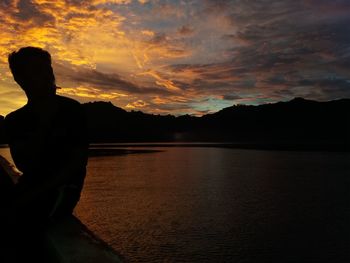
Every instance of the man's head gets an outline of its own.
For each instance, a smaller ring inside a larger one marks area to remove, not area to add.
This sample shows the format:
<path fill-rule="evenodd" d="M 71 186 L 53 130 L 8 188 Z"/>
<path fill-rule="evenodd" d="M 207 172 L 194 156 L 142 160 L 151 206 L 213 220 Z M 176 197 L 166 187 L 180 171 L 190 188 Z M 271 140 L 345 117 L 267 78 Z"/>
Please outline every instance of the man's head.
<path fill-rule="evenodd" d="M 55 94 L 56 90 L 55 79 L 53 71 L 51 64 L 51 58 L 50 54 L 46 51 L 40 48 L 34 47 L 25 47 L 11 53 L 8 58 L 10 68 L 12 73 L 15 80 L 22 88 L 25 92 L 29 99 L 34 98 L 39 98 L 46 97 L 50 95 Z"/>

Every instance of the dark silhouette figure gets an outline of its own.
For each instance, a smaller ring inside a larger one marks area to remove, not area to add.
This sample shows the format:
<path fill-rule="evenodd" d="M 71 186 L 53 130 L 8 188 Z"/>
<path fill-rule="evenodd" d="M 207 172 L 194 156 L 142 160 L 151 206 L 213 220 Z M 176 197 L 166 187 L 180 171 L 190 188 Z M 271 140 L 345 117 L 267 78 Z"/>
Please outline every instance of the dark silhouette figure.
<path fill-rule="evenodd" d="M 26 94 L 28 101 L 26 105 L 6 116 L 4 123 L 6 139 L 9 145 L 12 157 L 18 169 L 23 173 L 17 183 L 13 184 L 0 173 L 0 185 L 2 213 L 1 224 L 9 245 L 5 252 L 11 251 L 28 259 L 23 251 L 17 251 L 11 245 L 11 240 L 17 245 L 27 243 L 18 247 L 35 257 L 34 261 L 38 262 L 45 251 L 38 244 L 46 223 L 50 220 L 55 220 L 71 214 L 79 199 L 86 172 L 88 146 L 84 111 L 78 102 L 68 98 L 56 95 L 55 79 L 51 63 L 51 57 L 49 53 L 41 48 L 31 47 L 24 47 L 9 55 L 9 65 L 14 78 Z M 21 256 L 15 260 L 12 253 L 8 262 L 22 262 Z M 41 260 L 48 262 L 47 258 Z"/>

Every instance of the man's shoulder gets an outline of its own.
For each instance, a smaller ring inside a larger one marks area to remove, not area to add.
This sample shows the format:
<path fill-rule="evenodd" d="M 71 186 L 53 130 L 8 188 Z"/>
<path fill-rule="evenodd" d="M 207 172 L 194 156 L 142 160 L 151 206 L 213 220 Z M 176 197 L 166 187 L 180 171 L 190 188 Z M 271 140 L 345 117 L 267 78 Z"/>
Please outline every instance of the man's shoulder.
<path fill-rule="evenodd" d="M 85 114 L 86 116 L 85 110 L 82 104 L 75 100 L 67 97 L 57 95 L 56 99 L 57 99 L 59 108 L 58 115 L 62 116 L 67 120 L 78 121 L 82 121 L 79 119 L 86 119 Z"/>
<path fill-rule="evenodd" d="M 28 113 L 27 105 L 24 106 L 16 110 L 11 112 L 5 116 L 5 123 L 9 123 L 15 120 L 23 118 L 27 118 L 26 117 Z"/>
<path fill-rule="evenodd" d="M 66 97 L 58 95 L 56 95 L 56 98 L 58 102 L 62 105 L 63 105 L 67 107 L 77 107 L 77 108 L 81 107 L 81 104 L 77 101 L 71 98 Z"/>
<path fill-rule="evenodd" d="M 61 112 L 66 112 L 70 114 L 78 113 L 82 113 L 84 111 L 83 106 L 81 103 L 73 99 L 66 97 L 57 95 L 56 98 L 58 102 L 59 107 Z"/>

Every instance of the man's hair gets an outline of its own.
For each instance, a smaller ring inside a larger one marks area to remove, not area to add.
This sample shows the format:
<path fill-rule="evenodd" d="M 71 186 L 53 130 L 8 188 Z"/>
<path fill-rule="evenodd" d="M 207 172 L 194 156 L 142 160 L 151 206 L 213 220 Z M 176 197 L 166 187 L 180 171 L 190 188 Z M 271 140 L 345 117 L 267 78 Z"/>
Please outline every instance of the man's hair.
<path fill-rule="evenodd" d="M 12 52 L 9 56 L 8 59 L 10 69 L 15 78 L 16 76 L 23 77 L 28 70 L 32 71 L 36 71 L 39 73 L 45 73 L 52 76 L 51 82 L 55 80 L 51 64 L 51 55 L 46 51 L 40 48 L 36 47 L 31 47 L 29 46 L 21 48 L 17 51 Z"/>

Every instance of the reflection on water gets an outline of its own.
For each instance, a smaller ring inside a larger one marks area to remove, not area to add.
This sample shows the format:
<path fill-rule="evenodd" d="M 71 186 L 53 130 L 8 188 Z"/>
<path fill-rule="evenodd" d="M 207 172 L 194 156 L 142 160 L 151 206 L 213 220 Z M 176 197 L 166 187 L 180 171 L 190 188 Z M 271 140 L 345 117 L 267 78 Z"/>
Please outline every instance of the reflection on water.
<path fill-rule="evenodd" d="M 89 159 L 88 172 L 81 200 L 75 213 L 96 233 L 132 262 L 350 262 L 350 211 L 349 207 L 350 193 L 350 154 L 343 153 L 263 151 L 214 148 L 178 147 L 161 147 L 162 152 L 143 153 L 103 157 L 93 157 Z"/>
<path fill-rule="evenodd" d="M 106 157 L 91 158 L 89 162 L 88 173 L 82 199 L 76 212 L 83 221 L 117 250 L 132 262 L 350 262 L 350 231 L 349 188 L 350 155 L 342 153 L 280 152 L 208 148 L 163 148 L 164 152 Z"/>

